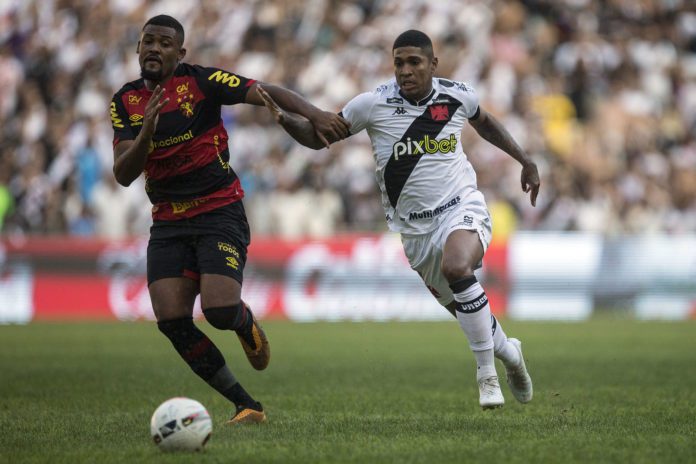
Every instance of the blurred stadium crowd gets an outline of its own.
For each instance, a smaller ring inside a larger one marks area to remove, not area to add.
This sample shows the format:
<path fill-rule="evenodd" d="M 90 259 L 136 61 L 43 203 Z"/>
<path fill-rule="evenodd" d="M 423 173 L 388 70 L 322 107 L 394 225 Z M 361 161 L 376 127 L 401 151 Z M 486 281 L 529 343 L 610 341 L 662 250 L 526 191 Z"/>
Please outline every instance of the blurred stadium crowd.
<path fill-rule="evenodd" d="M 0 221 L 3 234 L 28 233 L 95 235 L 115 238 L 146 233 L 151 219 L 142 184 L 123 189 L 113 182 L 109 102 L 116 89 L 140 76 L 135 49 L 143 23 L 154 14 L 167 13 L 178 18 L 186 27 L 187 62 L 221 67 L 242 75 L 294 89 L 325 110 L 339 111 L 352 96 L 371 90 L 392 76 L 391 46 L 396 34 L 410 28 L 422 29 L 433 38 L 441 76 L 468 82 L 478 91 L 483 106 L 498 117 L 539 164 L 543 183 L 537 207 L 532 209 L 520 188 L 520 166 L 468 129 L 464 133 L 464 148 L 478 172 L 478 181 L 493 213 L 496 239 L 518 229 L 599 231 L 604 234 L 696 232 L 696 6 L 689 0 L 463 0 L 455 1 L 389 0 L 179 1 L 109 0 L 0 1 Z M 319 152 L 302 148 L 275 126 L 264 109 L 240 105 L 226 108 L 223 116 L 231 136 L 231 164 L 241 178 L 247 195 L 245 202 L 254 233 L 289 237 L 322 236 L 349 230 L 384 230 L 368 137 L 363 133 Z"/>

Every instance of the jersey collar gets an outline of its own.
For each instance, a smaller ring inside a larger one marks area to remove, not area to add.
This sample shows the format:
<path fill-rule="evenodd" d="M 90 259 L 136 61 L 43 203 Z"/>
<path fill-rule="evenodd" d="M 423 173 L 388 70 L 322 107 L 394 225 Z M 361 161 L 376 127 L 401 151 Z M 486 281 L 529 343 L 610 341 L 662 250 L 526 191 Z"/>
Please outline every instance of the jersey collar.
<path fill-rule="evenodd" d="M 399 95 L 404 98 L 407 102 L 414 106 L 421 106 L 428 102 L 434 95 L 435 93 L 435 88 L 432 88 L 431 92 L 425 97 L 419 100 L 413 100 L 407 97 L 402 93 L 401 89 L 399 89 Z"/>

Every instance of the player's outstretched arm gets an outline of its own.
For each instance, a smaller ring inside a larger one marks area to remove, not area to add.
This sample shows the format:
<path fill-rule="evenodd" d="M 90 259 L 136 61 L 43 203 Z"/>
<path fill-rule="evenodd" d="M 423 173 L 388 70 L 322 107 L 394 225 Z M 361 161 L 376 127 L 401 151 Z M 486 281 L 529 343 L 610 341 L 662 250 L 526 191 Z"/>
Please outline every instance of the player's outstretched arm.
<path fill-rule="evenodd" d="M 522 166 L 521 181 L 522 191 L 530 193 L 530 199 L 532 206 L 536 206 L 536 200 L 540 186 L 540 181 L 537 166 L 519 145 L 515 141 L 509 133 L 498 120 L 481 108 L 480 113 L 476 119 L 470 119 L 469 122 L 481 137 L 504 151 L 519 162 Z"/>
<path fill-rule="evenodd" d="M 307 119 L 322 144 L 319 148 L 329 146 L 331 142 L 344 139 L 349 135 L 350 124 L 338 114 L 320 110 L 296 93 L 278 86 L 257 82 L 252 85 L 247 94 L 246 103 L 268 106 L 268 100 L 272 101 L 273 105 L 290 113 L 295 113 Z M 265 96 L 258 92 L 259 87 L 263 89 Z M 291 116 L 288 120 L 294 120 Z"/>
<path fill-rule="evenodd" d="M 158 85 L 154 90 L 152 95 L 146 106 L 141 130 L 135 140 L 125 140 L 117 143 L 114 147 L 114 165 L 113 169 L 114 175 L 118 183 L 124 186 L 129 186 L 141 173 L 144 169 L 150 149 L 150 144 L 158 122 L 160 110 L 169 102 L 168 98 L 163 99 L 164 90 Z"/>
<path fill-rule="evenodd" d="M 313 125 L 309 120 L 301 116 L 283 110 L 268 93 L 263 86 L 260 85 L 255 88 L 257 93 L 273 116 L 276 122 L 283 127 L 286 132 L 301 144 L 313 149 L 320 149 L 328 146 L 334 142 L 345 138 L 345 135 L 339 134 L 329 134 L 328 137 L 323 136 Z M 344 121 L 340 116 L 334 115 Z M 345 122 L 348 128 L 349 123 Z"/>

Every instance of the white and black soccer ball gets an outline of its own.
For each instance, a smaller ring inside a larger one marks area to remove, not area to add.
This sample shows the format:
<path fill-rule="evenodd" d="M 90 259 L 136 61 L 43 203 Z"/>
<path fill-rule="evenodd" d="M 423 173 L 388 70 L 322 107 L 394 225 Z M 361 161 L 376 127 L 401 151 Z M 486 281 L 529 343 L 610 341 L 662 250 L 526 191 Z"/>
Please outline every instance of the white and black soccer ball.
<path fill-rule="evenodd" d="M 157 408 L 152 416 L 150 425 L 151 435 L 156 445 L 163 451 L 200 451 L 211 436 L 212 430 L 212 420 L 206 408 L 200 402 L 184 397 L 176 397 L 166 401 Z"/>

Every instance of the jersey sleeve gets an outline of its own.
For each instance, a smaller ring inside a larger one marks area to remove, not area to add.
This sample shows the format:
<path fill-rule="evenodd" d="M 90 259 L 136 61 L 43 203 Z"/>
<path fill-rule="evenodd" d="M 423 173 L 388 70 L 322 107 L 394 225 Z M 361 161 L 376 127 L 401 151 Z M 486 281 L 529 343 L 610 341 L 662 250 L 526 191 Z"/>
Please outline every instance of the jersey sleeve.
<path fill-rule="evenodd" d="M 231 105 L 244 102 L 250 86 L 256 81 L 231 72 L 216 68 L 208 67 L 195 66 L 194 72 L 195 72 L 199 86 L 207 98 L 211 98 L 221 104 L 227 105 Z"/>
<path fill-rule="evenodd" d="M 119 141 L 128 140 L 134 140 L 137 134 L 136 134 L 128 123 L 129 117 L 122 100 L 122 93 L 118 93 L 113 96 L 110 106 L 110 114 L 112 126 L 114 133 L 113 144 L 116 145 Z"/>
<path fill-rule="evenodd" d="M 480 113 L 479 106 L 479 100 L 478 95 L 474 88 L 466 83 L 453 81 L 459 95 L 458 95 L 462 102 L 462 106 L 466 119 L 476 119 Z"/>
<path fill-rule="evenodd" d="M 346 104 L 340 113 L 345 119 L 351 123 L 350 134 L 356 134 L 366 128 L 369 124 L 371 112 L 375 102 L 376 98 L 373 93 L 364 93 L 355 97 Z"/>

